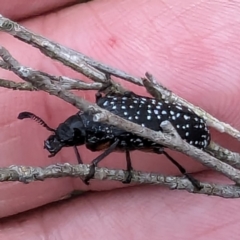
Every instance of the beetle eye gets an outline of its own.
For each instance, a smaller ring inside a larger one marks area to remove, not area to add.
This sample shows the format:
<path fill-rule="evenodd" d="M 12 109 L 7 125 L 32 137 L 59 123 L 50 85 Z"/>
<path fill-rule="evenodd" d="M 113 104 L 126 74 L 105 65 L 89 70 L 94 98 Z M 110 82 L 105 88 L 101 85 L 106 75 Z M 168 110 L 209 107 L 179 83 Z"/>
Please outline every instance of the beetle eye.
<path fill-rule="evenodd" d="M 64 145 L 62 142 L 60 142 L 56 136 L 57 135 L 52 135 L 45 141 L 44 142 L 44 149 L 46 149 L 52 154 L 49 156 L 53 156 L 57 154 L 55 153 L 58 153 Z"/>

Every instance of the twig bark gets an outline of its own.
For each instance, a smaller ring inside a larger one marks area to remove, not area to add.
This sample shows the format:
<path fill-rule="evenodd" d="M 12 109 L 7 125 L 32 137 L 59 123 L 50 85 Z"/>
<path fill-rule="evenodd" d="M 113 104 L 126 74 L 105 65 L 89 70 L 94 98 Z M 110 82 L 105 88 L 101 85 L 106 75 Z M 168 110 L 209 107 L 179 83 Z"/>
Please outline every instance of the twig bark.
<path fill-rule="evenodd" d="M 0 168 L 0 182 L 9 181 L 18 181 L 24 183 L 29 183 L 33 181 L 43 181 L 49 178 L 72 177 L 79 177 L 84 178 L 89 172 L 89 165 L 71 165 L 68 163 L 63 164 L 57 164 L 46 167 L 15 166 L 11 166 L 8 168 Z M 235 185 L 228 185 L 212 184 L 201 182 L 202 189 L 196 192 L 189 180 L 184 178 L 184 177 L 166 176 L 160 174 L 148 173 L 144 173 L 137 171 L 132 171 L 132 182 L 140 184 L 148 184 L 163 185 L 169 187 L 170 189 L 185 190 L 191 193 L 205 194 L 205 195 L 222 197 L 225 198 L 240 198 L 240 187 Z M 94 178 L 100 180 L 108 180 L 121 181 L 127 178 L 127 171 L 102 168 L 96 168 L 96 172 Z"/>
<path fill-rule="evenodd" d="M 0 86 L 6 88 L 14 90 L 18 90 L 33 91 L 38 91 L 38 89 L 34 87 L 33 87 L 31 83 L 24 82 L 20 82 L 18 83 L 10 80 L 0 79 Z"/>
<path fill-rule="evenodd" d="M 216 158 L 238 169 L 240 169 L 240 154 L 236 152 L 233 152 L 223 147 L 212 141 L 211 140 L 210 145 L 204 150 Z"/>

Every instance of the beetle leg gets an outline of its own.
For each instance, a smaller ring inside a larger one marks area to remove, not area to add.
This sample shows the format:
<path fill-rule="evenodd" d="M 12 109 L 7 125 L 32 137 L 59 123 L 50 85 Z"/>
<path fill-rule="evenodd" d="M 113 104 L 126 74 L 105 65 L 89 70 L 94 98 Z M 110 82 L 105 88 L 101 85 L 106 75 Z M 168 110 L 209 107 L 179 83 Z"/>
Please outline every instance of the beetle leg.
<path fill-rule="evenodd" d="M 191 174 L 187 173 L 186 169 L 170 156 L 168 153 L 161 149 L 162 150 L 158 149 L 158 151 L 156 148 L 154 152 L 160 154 L 164 154 L 167 158 L 169 160 L 176 166 L 179 170 L 192 184 L 197 190 L 201 190 L 202 188 L 202 186 L 201 186 L 199 181 L 192 176 Z"/>
<path fill-rule="evenodd" d="M 83 162 L 80 155 L 76 146 L 73 146 L 75 154 L 76 154 L 77 160 L 79 164 L 83 164 Z M 87 185 L 89 184 L 85 183 L 85 180 L 86 179 L 83 179 L 80 177 L 83 182 L 84 183 Z"/>
<path fill-rule="evenodd" d="M 97 103 L 99 99 L 103 98 L 102 97 L 102 95 L 99 90 L 95 95 L 95 102 Z"/>
<path fill-rule="evenodd" d="M 101 100 L 102 96 L 101 92 L 103 92 L 109 88 L 112 84 L 110 80 L 111 80 L 111 75 L 107 73 L 105 75 L 108 80 L 108 82 L 100 88 L 96 94 L 95 95 L 95 102 L 97 103 L 100 98 Z"/>
<path fill-rule="evenodd" d="M 127 184 L 129 184 L 131 181 L 132 177 L 132 173 L 131 171 L 133 170 L 130 156 L 130 151 L 128 150 L 126 150 L 126 154 L 127 170 L 128 174 L 127 178 L 123 181 L 122 182 L 122 183 Z"/>
<path fill-rule="evenodd" d="M 79 164 L 83 164 L 83 162 L 80 155 L 76 146 L 73 146 L 75 154 L 76 154 L 77 160 Z"/>
<path fill-rule="evenodd" d="M 107 156 L 114 151 L 116 147 L 119 142 L 119 140 L 116 140 L 111 146 L 96 158 L 93 160 L 90 166 L 89 174 L 86 177 L 84 181 L 88 186 L 89 184 L 89 180 L 93 178 L 95 173 L 95 167 L 97 167 L 98 163 L 101 161 Z"/>

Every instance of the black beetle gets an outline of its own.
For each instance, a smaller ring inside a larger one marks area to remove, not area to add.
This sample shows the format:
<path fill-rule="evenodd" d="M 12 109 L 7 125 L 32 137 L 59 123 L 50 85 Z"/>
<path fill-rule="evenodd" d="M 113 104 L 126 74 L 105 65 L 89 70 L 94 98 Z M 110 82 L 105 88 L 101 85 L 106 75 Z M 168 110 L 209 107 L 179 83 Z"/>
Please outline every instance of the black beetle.
<path fill-rule="evenodd" d="M 59 125 L 56 130 L 49 127 L 43 120 L 32 113 L 28 112 L 21 112 L 18 117 L 19 119 L 30 118 L 35 120 L 49 130 L 53 132 L 44 143 L 44 148 L 48 150 L 50 154 L 49 157 L 53 157 L 64 147 L 74 147 L 78 162 L 82 163 L 81 159 L 76 146 L 84 145 L 92 151 L 99 151 L 106 150 L 93 161 L 88 175 L 85 180 L 86 185 L 94 175 L 97 164 L 109 154 L 114 151 L 122 151 L 126 153 L 127 169 L 129 174 L 127 179 L 123 182 L 128 184 L 131 180 L 131 172 L 132 168 L 130 156 L 130 151 L 137 150 L 157 153 L 158 154 L 164 154 L 173 164 L 177 166 L 181 173 L 185 175 L 192 183 L 196 188 L 200 189 L 200 183 L 189 174 L 183 167 L 164 151 L 164 146 L 160 145 L 148 140 L 110 125 L 93 121 L 93 117 L 90 113 L 81 112 L 69 117 L 67 120 Z M 167 101 L 161 101 L 151 98 L 137 95 L 131 92 L 127 92 L 123 95 L 117 94 L 108 94 L 104 97 L 99 93 L 96 94 L 96 103 L 101 107 L 123 118 L 156 131 L 162 131 L 160 126 L 161 122 L 166 120 L 170 121 L 182 138 L 195 147 L 202 149 L 206 148 L 210 142 L 210 134 L 205 122 L 202 118 L 197 115 L 190 109 L 185 107 L 180 104 L 170 103 Z"/>

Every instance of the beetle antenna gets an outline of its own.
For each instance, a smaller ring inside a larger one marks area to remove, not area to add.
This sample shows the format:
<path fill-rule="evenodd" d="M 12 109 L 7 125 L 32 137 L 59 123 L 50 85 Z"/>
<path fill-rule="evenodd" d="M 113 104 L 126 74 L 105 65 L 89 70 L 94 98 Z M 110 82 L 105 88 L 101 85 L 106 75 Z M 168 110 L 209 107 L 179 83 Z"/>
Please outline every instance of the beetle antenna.
<path fill-rule="evenodd" d="M 50 128 L 41 118 L 30 112 L 22 112 L 18 115 L 18 119 L 22 119 L 20 120 L 27 118 L 33 119 L 34 120 L 44 127 L 48 130 L 54 132 L 55 132 L 55 129 Z"/>

